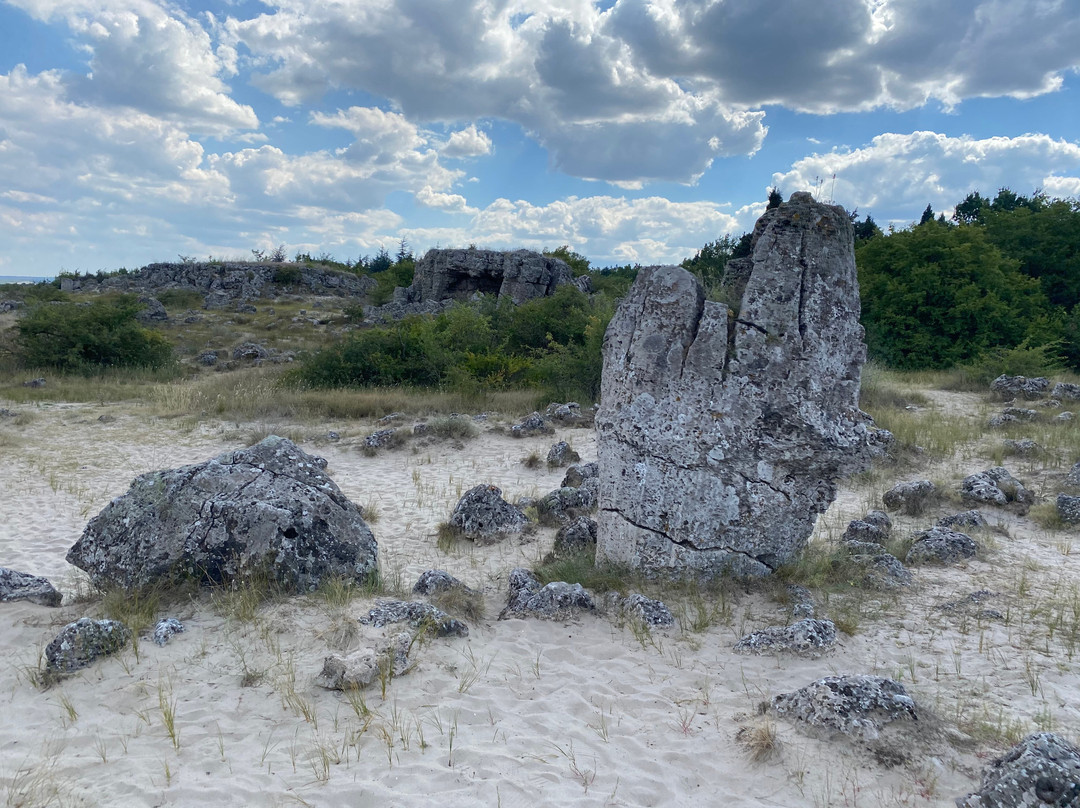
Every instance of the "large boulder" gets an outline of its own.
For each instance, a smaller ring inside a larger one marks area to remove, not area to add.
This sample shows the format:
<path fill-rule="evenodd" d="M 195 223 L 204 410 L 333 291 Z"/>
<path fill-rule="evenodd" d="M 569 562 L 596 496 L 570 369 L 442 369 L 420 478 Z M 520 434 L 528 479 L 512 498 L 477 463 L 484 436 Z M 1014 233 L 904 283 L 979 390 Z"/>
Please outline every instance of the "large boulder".
<path fill-rule="evenodd" d="M 450 517 L 449 524 L 466 537 L 480 543 L 495 543 L 511 535 L 520 534 L 527 525 L 528 519 L 521 510 L 503 499 L 501 489 L 493 485 L 477 485 L 463 494 Z"/>
<path fill-rule="evenodd" d="M 643 268 L 610 324 L 605 339 L 600 411 L 597 415 L 600 496 L 598 559 L 651 571 L 766 573 L 794 557 L 806 545 L 816 520 L 835 498 L 838 478 L 865 469 L 871 460 L 872 422 L 858 407 L 860 371 L 865 359 L 851 225 L 842 207 L 817 204 L 808 193 L 795 193 L 789 202 L 765 213 L 755 228 L 751 258 L 725 278 L 729 300 L 737 301 L 735 312 L 719 302 L 706 301 L 702 285 L 688 272 L 675 266 Z"/>
<path fill-rule="evenodd" d="M 1001 507 L 1007 507 L 1024 516 L 1035 500 L 1034 494 L 1026 488 L 1003 467 L 995 467 L 985 471 L 970 475 L 963 480 L 961 486 L 961 497 L 965 502 L 994 505 Z"/>
<path fill-rule="evenodd" d="M 326 460 L 306 454 L 287 439 L 271 436 L 251 447 L 223 454 L 204 463 L 144 474 L 135 479 L 129 491 L 106 506 L 89 524 L 67 555 L 68 561 L 89 573 L 93 583 L 133 588 L 153 583 L 193 579 L 206 583 L 224 583 L 266 573 L 291 591 L 309 591 L 329 576 L 359 581 L 368 579 L 377 569 L 377 544 L 357 505 L 349 501 L 324 471 Z"/>
<path fill-rule="evenodd" d="M 1043 397 L 1050 386 L 1050 380 L 1045 377 L 1039 377 L 1009 376 L 1002 374 L 991 382 L 990 389 L 993 396 L 1003 399 L 1023 398 L 1033 400 Z"/>

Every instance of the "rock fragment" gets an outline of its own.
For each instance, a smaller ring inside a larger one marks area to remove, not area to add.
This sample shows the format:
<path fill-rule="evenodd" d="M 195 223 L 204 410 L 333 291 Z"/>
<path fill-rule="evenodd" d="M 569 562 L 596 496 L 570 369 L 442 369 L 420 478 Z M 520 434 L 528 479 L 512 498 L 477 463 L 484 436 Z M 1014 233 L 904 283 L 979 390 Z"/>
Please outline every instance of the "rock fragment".
<path fill-rule="evenodd" d="M 57 673 L 69 673 L 89 666 L 99 657 L 115 653 L 123 648 L 131 638 L 131 631 L 122 623 L 112 620 L 94 620 L 87 617 L 83 617 L 65 626 L 57 636 L 47 645 L 45 653 L 47 670 Z"/>
<path fill-rule="evenodd" d="M 991 763 L 983 772 L 980 790 L 955 800 L 958 808 L 1074 808 L 1080 804 L 1080 749 L 1053 733 L 1039 733 L 1028 736 Z"/>
<path fill-rule="evenodd" d="M 918 534 L 913 542 L 905 560 L 907 564 L 923 564 L 927 563 L 954 564 L 966 558 L 973 558 L 979 549 L 978 544 L 966 534 L 937 526 Z"/>
<path fill-rule="evenodd" d="M 450 525 L 466 537 L 480 543 L 495 543 L 511 535 L 520 534 L 525 527 L 528 520 L 523 512 L 503 499 L 501 489 L 492 485 L 478 485 L 466 492 L 456 505 L 449 521 Z"/>
<path fill-rule="evenodd" d="M 803 656 L 819 656 L 824 652 L 832 648 L 836 640 L 836 627 L 831 621 L 811 618 L 806 618 L 790 625 L 773 627 L 753 632 L 739 640 L 732 649 L 739 653 L 750 653 L 755 654 L 789 652 Z"/>
<path fill-rule="evenodd" d="M 515 617 L 536 617 L 550 619 L 560 619 L 570 617 L 582 610 L 592 611 L 596 608 L 592 596 L 579 584 L 569 584 L 565 582 L 553 582 L 543 585 L 528 569 L 517 568 L 511 571 L 509 578 L 509 595 L 507 605 L 499 615 L 500 620 Z"/>
<path fill-rule="evenodd" d="M 152 637 L 153 641 L 159 646 L 165 646 L 174 635 L 185 632 L 185 626 L 176 618 L 168 617 L 158 621 L 155 627 Z"/>
<path fill-rule="evenodd" d="M 888 510 L 897 511 L 909 515 L 920 515 L 937 498 L 938 494 L 935 484 L 929 480 L 912 480 L 898 483 L 883 495 L 883 503 Z"/>
<path fill-rule="evenodd" d="M 46 578 L 32 575 L 7 568 L 0 567 L 0 602 L 11 602 L 21 600 L 26 600 L 39 605 L 50 607 L 57 607 L 61 605 L 62 595 Z"/>
<path fill-rule="evenodd" d="M 1025 515 L 1035 500 L 1034 494 L 1027 489 L 1003 467 L 996 467 L 968 476 L 961 483 L 961 497 L 968 502 L 994 505 L 1000 507 L 1008 507 L 1021 515 Z"/>
<path fill-rule="evenodd" d="M 868 675 L 845 675 L 824 677 L 793 693 L 778 695 L 772 699 L 770 707 L 778 715 L 793 719 L 808 726 L 839 733 L 858 740 L 869 741 L 877 739 L 885 725 L 895 721 L 918 721 L 916 705 L 901 684 L 886 678 Z"/>

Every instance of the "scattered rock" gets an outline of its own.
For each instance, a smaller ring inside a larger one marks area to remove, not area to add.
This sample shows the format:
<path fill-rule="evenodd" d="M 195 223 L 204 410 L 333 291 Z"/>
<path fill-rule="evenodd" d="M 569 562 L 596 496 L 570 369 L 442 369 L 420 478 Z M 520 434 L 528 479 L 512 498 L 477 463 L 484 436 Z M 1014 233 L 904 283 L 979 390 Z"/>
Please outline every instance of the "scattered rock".
<path fill-rule="evenodd" d="M 814 617 L 815 613 L 815 603 L 814 598 L 810 590 L 803 586 L 796 584 L 788 584 L 785 589 L 790 600 L 790 610 L 793 617 L 800 619 Z"/>
<path fill-rule="evenodd" d="M 171 637 L 179 633 L 185 632 L 185 626 L 178 619 L 169 617 L 159 620 L 156 625 L 152 637 L 154 642 L 159 646 L 163 646 L 167 644 Z"/>
<path fill-rule="evenodd" d="M 855 554 L 851 556 L 850 560 L 861 568 L 864 575 L 863 582 L 868 588 L 883 589 L 896 589 L 902 587 L 910 586 L 913 581 L 912 573 L 907 569 L 899 559 L 887 552 L 872 552 L 865 554 Z"/>
<path fill-rule="evenodd" d="M 1025 438 L 1020 440 L 1005 439 L 1003 442 L 1003 453 L 1007 456 L 1036 457 L 1043 453 L 1043 447 L 1034 440 Z"/>
<path fill-rule="evenodd" d="M 938 521 L 937 525 L 941 527 L 950 528 L 983 528 L 988 527 L 988 522 L 979 510 L 974 509 L 943 517 Z"/>
<path fill-rule="evenodd" d="M 598 478 L 599 474 L 597 463 L 591 462 L 589 463 L 571 465 L 567 470 L 561 483 L 561 487 L 580 487 L 586 480 L 591 479 Z"/>
<path fill-rule="evenodd" d="M 1064 383 L 1058 382 L 1051 391 L 1051 397 L 1062 400 L 1080 401 L 1080 385 L 1068 383 Z"/>
<path fill-rule="evenodd" d="M 219 355 L 217 351 L 211 350 L 205 350 L 198 355 L 195 360 L 197 364 L 208 367 L 211 367 L 217 364 L 219 360 Z"/>
<path fill-rule="evenodd" d="M 789 652 L 805 656 L 818 657 L 823 652 L 832 648 L 836 640 L 836 627 L 831 621 L 807 618 L 787 626 L 769 628 L 753 632 L 739 640 L 734 646 L 735 652 L 759 654 L 766 653 Z"/>
<path fill-rule="evenodd" d="M 457 578 L 442 570 L 432 569 L 421 574 L 412 589 L 414 594 L 429 596 L 454 590 L 458 590 L 473 595 L 473 590 Z"/>
<path fill-rule="evenodd" d="M 39 377 L 34 379 L 23 382 L 21 386 L 32 388 L 40 388 L 46 386 L 46 379 L 43 377 Z"/>
<path fill-rule="evenodd" d="M 632 593 L 624 598 L 615 593 L 611 593 L 610 608 L 626 617 L 640 621 L 646 625 L 656 627 L 669 627 L 675 624 L 675 618 L 665 604 L 661 601 L 649 598 L 639 593 Z"/>
<path fill-rule="evenodd" d="M 900 684 L 890 679 L 868 675 L 827 676 L 795 692 L 774 697 L 769 705 L 776 714 L 790 718 L 810 726 L 839 733 L 858 740 L 871 741 L 878 738 L 884 726 L 894 721 L 918 721 L 916 705 Z"/>
<path fill-rule="evenodd" d="M 545 410 L 544 416 L 549 419 L 565 424 L 574 424 L 584 420 L 580 409 L 580 405 L 576 402 L 569 402 L 561 404 L 552 402 Z"/>
<path fill-rule="evenodd" d="M 937 488 L 931 480 L 915 480 L 898 483 L 883 495 L 883 503 L 888 510 L 899 511 L 908 515 L 918 515 L 925 511 L 930 504 L 938 498 Z"/>
<path fill-rule="evenodd" d="M 546 462 L 549 467 L 564 467 L 581 460 L 580 455 L 572 449 L 568 442 L 564 441 L 560 441 L 553 445 L 548 452 Z"/>
<path fill-rule="evenodd" d="M 536 617 L 550 619 L 568 618 L 581 610 L 593 611 L 595 607 L 592 597 L 580 584 L 569 584 L 565 582 L 553 582 L 542 586 L 539 581 L 528 569 L 518 568 L 511 571 L 509 578 L 509 596 L 507 605 L 499 615 L 499 620 L 514 617 Z"/>
<path fill-rule="evenodd" d="M 87 667 L 97 658 L 117 652 L 127 644 L 131 637 L 131 631 L 121 622 L 110 620 L 94 620 L 87 617 L 83 617 L 65 626 L 57 636 L 48 645 L 45 652 L 47 669 L 54 672 L 67 673 Z"/>
<path fill-rule="evenodd" d="M 278 583 L 295 592 L 311 591 L 326 577 L 336 576 L 351 581 L 365 581 L 377 570 L 377 544 L 360 511 L 324 472 L 326 460 L 305 453 L 288 440 L 273 435 L 251 447 L 222 454 L 204 463 L 138 476 L 127 493 L 112 502 L 90 521 L 66 560 L 89 573 L 95 585 L 118 585 L 128 589 L 155 583 L 193 579 L 206 583 L 225 583 L 268 572 Z"/>
<path fill-rule="evenodd" d="M 546 526 L 561 525 L 574 518 L 595 511 L 597 504 L 598 479 L 593 478 L 584 480 L 577 488 L 567 487 L 554 490 L 536 502 L 539 523 Z"/>
<path fill-rule="evenodd" d="M 596 549 L 597 523 L 589 517 L 579 516 L 562 525 L 555 535 L 553 553 L 558 557 Z"/>
<path fill-rule="evenodd" d="M 1054 418 L 1054 422 L 1066 423 L 1072 421 L 1074 418 L 1074 414 L 1069 411 L 1063 411 Z"/>
<path fill-rule="evenodd" d="M 9 602 L 25 600 L 47 607 L 57 607 L 61 605 L 62 595 L 46 578 L 32 575 L 7 568 L 0 567 L 0 602 Z"/>
<path fill-rule="evenodd" d="M 1064 485 L 1071 487 L 1080 487 L 1080 462 L 1075 463 L 1066 476 L 1064 480 Z"/>
<path fill-rule="evenodd" d="M 1002 412 L 994 415 L 988 420 L 988 426 L 995 428 L 1005 426 L 1012 423 L 1025 422 L 1030 422 L 1038 419 L 1038 411 L 1031 409 L 1012 407 L 1006 407 Z"/>
<path fill-rule="evenodd" d="M 981 590 L 970 593 L 961 599 L 944 603 L 940 606 L 941 611 L 952 613 L 963 613 L 979 620 L 990 619 L 1004 619 L 1004 615 L 999 610 L 990 608 L 984 608 L 985 604 L 992 599 L 1000 597 L 997 593 L 993 593 L 988 590 Z"/>
<path fill-rule="evenodd" d="M 961 497 L 967 501 L 993 505 L 1001 507 L 1007 507 L 1024 516 L 1034 502 L 1034 494 L 1029 491 L 1003 467 L 995 467 L 986 471 L 970 475 L 963 480 L 961 487 Z"/>
<path fill-rule="evenodd" d="M 492 485 L 478 485 L 466 492 L 457 503 L 449 521 L 451 526 L 459 531 L 466 537 L 481 543 L 494 543 L 512 535 L 521 534 L 528 521 L 523 512 L 503 499 L 501 489 Z"/>
<path fill-rule="evenodd" d="M 138 296 L 138 302 L 143 304 L 143 308 L 136 314 L 136 319 L 141 322 L 146 323 L 160 322 L 168 320 L 168 314 L 163 304 L 154 297 L 147 295 Z"/>
<path fill-rule="evenodd" d="M 991 763 L 983 772 L 980 790 L 955 801 L 958 808 L 1041 808 L 1046 805 L 1055 808 L 1074 808 L 1080 804 L 1080 749 L 1053 733 L 1039 733 L 1028 736 Z"/>
<path fill-rule="evenodd" d="M 269 350 L 259 344 L 251 342 L 245 342 L 233 349 L 231 356 L 233 360 L 254 361 L 268 358 L 271 354 Z"/>
<path fill-rule="evenodd" d="M 907 564 L 920 564 L 929 563 L 952 564 L 975 556 L 979 548 L 977 543 L 966 534 L 954 531 L 944 527 L 936 526 L 917 535 L 905 559 Z"/>
<path fill-rule="evenodd" d="M 462 622 L 453 618 L 433 605 L 420 601 L 379 600 L 366 616 L 360 619 L 360 623 L 380 628 L 393 623 L 407 622 L 413 629 L 424 629 L 439 637 L 453 636 L 466 637 L 469 633 L 468 626 Z"/>
<path fill-rule="evenodd" d="M 520 423 L 510 426 L 510 432 L 511 436 L 516 438 L 533 437 L 531 436 L 553 434 L 554 430 L 538 412 L 533 412 Z"/>
<path fill-rule="evenodd" d="M 992 381 L 990 387 L 991 392 L 996 398 L 1003 399 L 1023 398 L 1030 400 L 1035 400 L 1041 398 L 1050 385 L 1050 379 L 1043 377 L 1008 376 L 1003 374 Z"/>
<path fill-rule="evenodd" d="M 850 522 L 843 535 L 841 541 L 846 544 L 851 542 L 874 543 L 880 545 L 884 544 L 890 537 L 892 524 L 887 514 L 882 511 L 874 510 L 865 515 L 862 519 L 854 520 Z"/>
<path fill-rule="evenodd" d="M 1080 497 L 1063 494 L 1059 494 L 1056 500 L 1056 506 L 1057 512 L 1063 523 L 1070 524 L 1080 524 Z"/>
<path fill-rule="evenodd" d="M 378 419 L 377 423 L 381 425 L 387 425 L 401 421 L 405 418 L 405 413 L 401 412 L 392 412 Z"/>
<path fill-rule="evenodd" d="M 380 654 L 370 647 L 344 655 L 333 654 L 325 658 L 323 668 L 315 679 L 315 684 L 326 689 L 344 691 L 361 689 L 372 683 L 379 677 L 388 661 L 386 655 Z"/>
<path fill-rule="evenodd" d="M 400 445 L 402 441 L 402 437 L 396 428 L 386 428 L 372 433 L 365 438 L 362 445 L 370 449 L 389 448 L 395 446 Z"/>
<path fill-rule="evenodd" d="M 600 488 L 598 559 L 656 573 L 665 570 L 765 574 L 795 556 L 806 544 L 818 516 L 835 500 L 838 477 L 865 469 L 871 460 L 871 420 L 858 409 L 859 373 L 865 358 L 850 220 L 841 207 L 817 204 L 808 193 L 794 193 L 788 202 L 766 212 L 755 226 L 751 255 L 744 263 L 730 262 L 724 280 L 729 300 L 740 301 L 734 315 L 725 304 L 706 300 L 700 281 L 680 267 L 644 267 L 609 325 L 605 339 L 601 402 L 597 417 Z"/>
<path fill-rule="evenodd" d="M 19 414 L 15 411 L 11 410 L 7 408 L 0 408 L 0 417 L 9 418 L 14 418 Z"/>

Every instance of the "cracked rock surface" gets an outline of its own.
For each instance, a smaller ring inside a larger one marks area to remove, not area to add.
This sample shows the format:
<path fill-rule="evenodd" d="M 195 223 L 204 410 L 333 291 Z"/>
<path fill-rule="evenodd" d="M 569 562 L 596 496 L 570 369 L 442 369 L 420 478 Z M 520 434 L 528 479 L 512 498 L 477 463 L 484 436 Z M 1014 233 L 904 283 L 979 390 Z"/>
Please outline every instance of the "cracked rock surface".
<path fill-rule="evenodd" d="M 1054 733 L 1039 733 L 1028 736 L 990 764 L 983 772 L 980 790 L 957 800 L 958 808 L 1067 808 L 1080 805 L 1080 750 Z"/>
<path fill-rule="evenodd" d="M 873 426 L 858 406 L 859 378 L 865 355 L 850 222 L 841 207 L 817 204 L 808 193 L 795 193 L 789 202 L 765 213 L 755 228 L 751 258 L 730 268 L 724 283 L 738 310 L 707 300 L 696 277 L 676 266 L 644 268 L 610 324 L 605 338 L 601 406 L 597 416 L 600 493 L 598 559 L 654 572 L 678 570 L 712 573 L 764 574 L 793 557 L 806 545 L 817 516 L 835 499 L 837 478 L 866 469 L 871 456 Z"/>
<path fill-rule="evenodd" d="M 117 585 L 128 589 L 153 583 L 193 579 L 206 583 L 225 583 L 255 574 L 266 574 L 296 593 L 312 590 L 328 575 L 361 582 L 377 569 L 377 544 L 357 505 L 349 501 L 324 471 L 327 461 L 307 454 L 287 439 L 271 436 L 251 447 L 222 454 L 204 463 L 137 476 L 128 492 L 110 503 L 91 521 L 67 555 L 67 561 L 88 572 L 95 585 Z"/>

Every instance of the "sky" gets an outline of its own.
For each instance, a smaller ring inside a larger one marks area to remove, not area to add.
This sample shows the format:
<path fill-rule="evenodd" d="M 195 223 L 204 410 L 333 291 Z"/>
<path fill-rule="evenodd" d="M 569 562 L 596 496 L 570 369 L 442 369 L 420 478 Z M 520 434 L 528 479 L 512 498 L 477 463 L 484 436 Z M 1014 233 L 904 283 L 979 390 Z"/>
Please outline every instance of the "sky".
<path fill-rule="evenodd" d="M 188 258 L 242 259 L 275 247 L 345 261 L 407 244 L 417 255 L 432 247 L 573 248 L 599 266 L 679 262 L 718 237 L 751 229 L 774 185 L 786 196 L 802 189 L 899 229 L 918 219 L 927 204 L 947 215 L 970 190 L 1080 196 L 1080 2 L 1071 0 L 319 0 L 0 0 L 0 275 L 51 276 L 60 271 L 94 272 Z"/>

